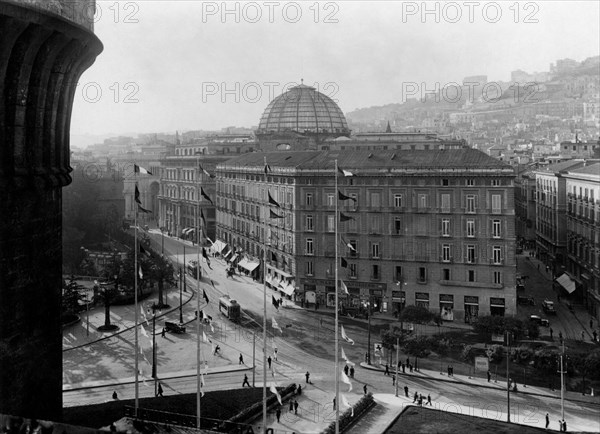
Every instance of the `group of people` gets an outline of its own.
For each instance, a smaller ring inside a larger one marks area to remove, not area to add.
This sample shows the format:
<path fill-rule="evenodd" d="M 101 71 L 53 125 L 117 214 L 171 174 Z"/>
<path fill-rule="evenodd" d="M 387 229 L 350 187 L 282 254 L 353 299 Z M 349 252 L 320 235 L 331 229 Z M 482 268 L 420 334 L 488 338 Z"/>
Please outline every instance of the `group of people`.
<path fill-rule="evenodd" d="M 418 403 L 419 406 L 423 406 L 424 396 L 415 391 L 413 398 L 413 403 Z M 432 403 L 430 394 L 428 394 L 427 397 L 427 401 L 426 405 L 428 405 L 432 406 Z M 408 388 L 409 387 L 405 386 L 405 395 L 408 395 Z"/>
<path fill-rule="evenodd" d="M 344 368 L 344 373 L 351 378 L 354 378 L 354 375 L 355 371 L 354 366 L 350 366 L 350 368 L 347 363 Z"/>

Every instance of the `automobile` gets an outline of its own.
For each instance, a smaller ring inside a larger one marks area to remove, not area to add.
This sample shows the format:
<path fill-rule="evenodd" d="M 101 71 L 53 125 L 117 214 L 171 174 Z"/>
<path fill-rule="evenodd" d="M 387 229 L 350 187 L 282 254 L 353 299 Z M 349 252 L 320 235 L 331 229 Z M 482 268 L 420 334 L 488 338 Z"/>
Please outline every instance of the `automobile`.
<path fill-rule="evenodd" d="M 185 327 L 175 323 L 167 321 L 165 321 L 165 331 L 168 332 L 179 334 L 185 333 Z"/>
<path fill-rule="evenodd" d="M 518 296 L 517 299 L 517 304 L 524 305 L 535 305 L 534 298 L 530 296 Z"/>
<path fill-rule="evenodd" d="M 556 311 L 554 307 L 554 302 L 548 300 L 544 300 L 542 303 L 542 307 L 544 312 L 547 314 L 549 314 L 556 315 Z"/>
<path fill-rule="evenodd" d="M 530 321 L 536 322 L 538 325 L 546 327 L 549 327 L 549 320 L 545 318 L 543 318 L 537 315 L 531 315 L 529 319 L 530 319 Z"/>

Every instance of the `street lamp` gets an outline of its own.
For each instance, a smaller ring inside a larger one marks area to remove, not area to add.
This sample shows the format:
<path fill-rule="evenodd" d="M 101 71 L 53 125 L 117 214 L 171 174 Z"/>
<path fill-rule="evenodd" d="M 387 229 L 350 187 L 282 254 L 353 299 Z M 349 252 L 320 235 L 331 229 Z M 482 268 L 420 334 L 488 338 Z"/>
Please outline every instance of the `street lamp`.
<path fill-rule="evenodd" d="M 180 303 L 179 311 L 180 315 L 180 319 L 179 320 L 180 324 L 183 324 L 182 305 L 182 286 L 183 288 L 182 281 L 184 279 L 182 271 L 182 270 L 181 266 L 178 273 L 179 281 Z"/>
<path fill-rule="evenodd" d="M 154 386 L 155 398 L 158 394 L 157 387 L 157 359 L 156 346 L 155 333 L 156 311 L 156 305 L 152 305 L 152 352 L 153 350 L 152 357 L 152 373 L 151 375 L 154 380 Z M 148 314 L 150 314 L 150 309 L 148 309 Z M 159 315 L 161 314 L 161 310 L 159 310 Z"/>

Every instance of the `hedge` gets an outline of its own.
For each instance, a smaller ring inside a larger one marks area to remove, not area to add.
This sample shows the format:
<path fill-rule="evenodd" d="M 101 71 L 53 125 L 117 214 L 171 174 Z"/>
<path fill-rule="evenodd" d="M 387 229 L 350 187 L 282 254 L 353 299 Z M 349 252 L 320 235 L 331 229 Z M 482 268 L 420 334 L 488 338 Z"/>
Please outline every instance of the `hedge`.
<path fill-rule="evenodd" d="M 368 394 L 364 396 L 351 408 L 347 410 L 342 414 L 340 415 L 339 422 L 339 431 L 342 432 L 350 427 L 354 423 L 359 420 L 363 413 L 367 411 L 375 405 L 372 393 L 369 392 Z M 335 420 L 321 433 L 324 434 L 331 434 L 335 433 Z M 353 409 L 354 411 L 354 415 L 352 415 Z"/>

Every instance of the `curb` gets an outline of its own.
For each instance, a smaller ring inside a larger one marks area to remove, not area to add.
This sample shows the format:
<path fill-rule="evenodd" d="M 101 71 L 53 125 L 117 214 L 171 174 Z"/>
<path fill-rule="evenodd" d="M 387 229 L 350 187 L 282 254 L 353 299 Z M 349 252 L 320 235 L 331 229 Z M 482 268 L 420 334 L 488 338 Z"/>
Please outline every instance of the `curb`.
<path fill-rule="evenodd" d="M 486 384 L 469 383 L 458 379 L 455 381 L 444 378 L 439 378 L 432 376 L 428 377 L 420 376 L 412 376 L 406 373 L 398 372 L 399 375 L 409 378 L 415 378 L 427 380 L 439 381 L 456 384 L 457 383 L 470 386 L 496 390 L 507 390 L 505 389 L 486 385 Z M 520 393 L 529 395 L 556 399 L 560 399 L 560 396 L 551 395 L 527 391 L 521 389 L 517 392 L 512 393 Z M 600 402 L 590 401 L 586 401 L 579 399 L 568 398 L 564 397 L 565 401 L 581 403 L 590 405 L 600 406 Z M 377 367 L 373 365 L 367 365 L 362 362 L 359 365 L 365 369 L 383 372 L 385 372 L 385 369 Z M 389 372 L 395 376 L 395 372 Z"/>

